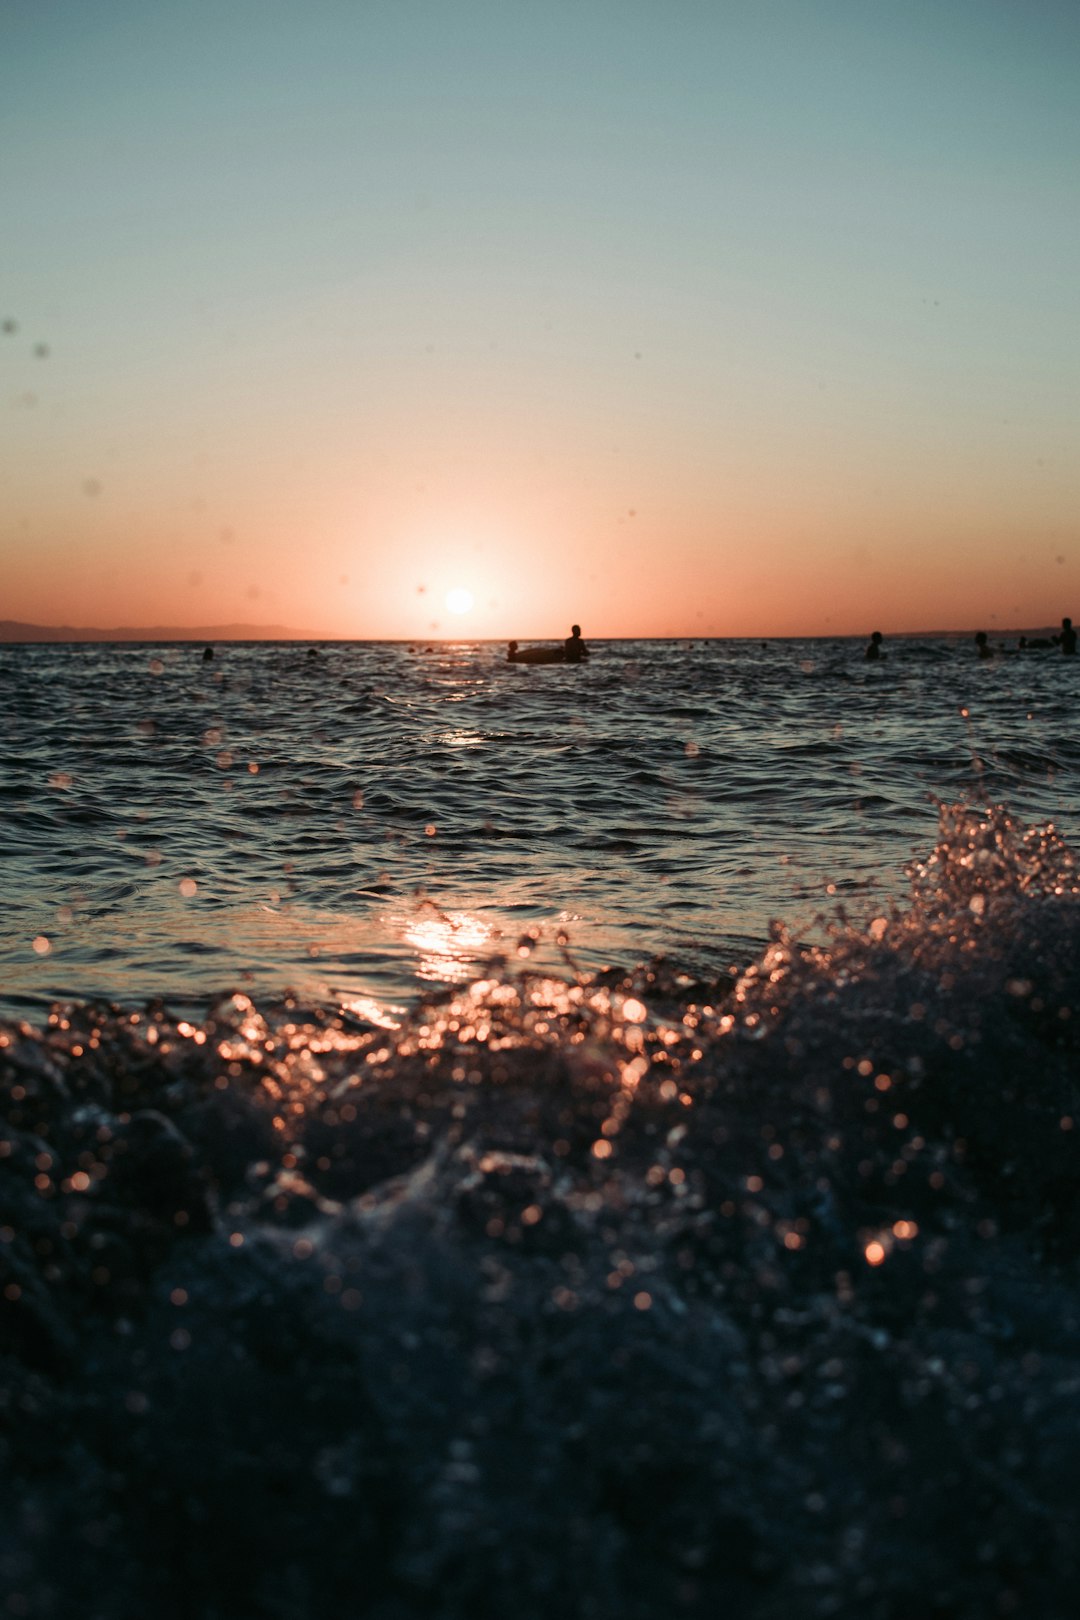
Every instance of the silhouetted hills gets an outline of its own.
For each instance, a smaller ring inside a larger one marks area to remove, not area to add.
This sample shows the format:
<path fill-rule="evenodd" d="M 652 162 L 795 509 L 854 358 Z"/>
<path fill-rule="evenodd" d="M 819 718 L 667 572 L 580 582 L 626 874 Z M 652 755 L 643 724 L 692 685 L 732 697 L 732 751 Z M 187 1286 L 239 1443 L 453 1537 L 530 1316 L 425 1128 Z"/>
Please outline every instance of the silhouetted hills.
<path fill-rule="evenodd" d="M 310 632 L 281 625 L 223 624 L 198 626 L 155 626 L 102 628 L 67 626 L 46 626 L 18 621 L 0 620 L 0 643 L 130 642 L 315 640 L 320 638 Z"/>

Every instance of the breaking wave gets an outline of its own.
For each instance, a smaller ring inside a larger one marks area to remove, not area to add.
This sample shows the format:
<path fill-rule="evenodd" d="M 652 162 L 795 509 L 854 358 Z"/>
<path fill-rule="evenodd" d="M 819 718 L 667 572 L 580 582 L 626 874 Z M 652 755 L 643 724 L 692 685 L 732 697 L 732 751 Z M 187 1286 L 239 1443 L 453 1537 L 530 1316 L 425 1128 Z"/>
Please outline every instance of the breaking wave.
<path fill-rule="evenodd" d="M 942 806 L 937 847 L 910 869 L 910 899 L 859 926 L 838 915 L 824 944 L 806 948 L 780 931 L 747 969 L 704 981 L 670 963 L 560 977 L 502 963 L 475 980 L 431 993 L 400 1019 L 361 1003 L 333 1008 L 225 995 L 201 1019 L 91 1005 L 55 1007 L 46 1025 L 0 1025 L 0 1345 L 4 1361 L 0 1560 L 17 1614 L 182 1617 L 475 1616 L 969 1616 L 1071 1613 L 1078 1564 L 1079 1294 L 1080 868 L 1053 827 L 1026 828 L 1001 807 Z"/>

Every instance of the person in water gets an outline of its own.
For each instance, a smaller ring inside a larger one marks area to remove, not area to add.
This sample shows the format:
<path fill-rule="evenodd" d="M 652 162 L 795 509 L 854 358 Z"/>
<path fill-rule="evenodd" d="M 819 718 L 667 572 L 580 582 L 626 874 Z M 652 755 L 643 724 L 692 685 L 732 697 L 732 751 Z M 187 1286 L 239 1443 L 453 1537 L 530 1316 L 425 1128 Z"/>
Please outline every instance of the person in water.
<path fill-rule="evenodd" d="M 869 661 L 874 661 L 879 659 L 884 656 L 881 651 L 881 645 L 883 637 L 881 632 L 875 630 L 871 636 L 870 642 L 865 651 L 865 659 Z"/>
<path fill-rule="evenodd" d="M 508 661 L 512 662 L 517 661 L 518 643 L 515 639 L 508 642 L 507 652 L 506 656 Z"/>
<path fill-rule="evenodd" d="M 589 657 L 589 651 L 581 636 L 581 627 L 574 623 L 570 636 L 565 640 L 565 660 L 570 663 L 578 663 Z"/>
<path fill-rule="evenodd" d="M 989 645 L 986 631 L 980 631 L 975 634 L 975 641 L 977 649 L 977 656 L 981 659 L 991 659 L 994 655 L 993 649 Z"/>
<path fill-rule="evenodd" d="M 1061 654 L 1069 656 L 1075 656 L 1077 651 L 1077 633 L 1072 624 L 1071 618 L 1067 616 L 1062 619 L 1062 628 L 1060 638 Z"/>

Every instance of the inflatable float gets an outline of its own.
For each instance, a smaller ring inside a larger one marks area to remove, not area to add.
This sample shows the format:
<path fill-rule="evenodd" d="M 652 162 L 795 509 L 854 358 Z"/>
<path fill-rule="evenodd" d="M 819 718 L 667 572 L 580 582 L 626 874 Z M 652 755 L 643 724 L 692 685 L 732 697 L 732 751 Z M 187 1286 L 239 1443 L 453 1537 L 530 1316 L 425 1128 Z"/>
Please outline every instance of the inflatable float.
<path fill-rule="evenodd" d="M 517 641 L 511 641 L 508 646 L 507 655 L 507 662 L 539 665 L 544 664 L 561 664 L 567 661 L 563 647 L 536 646 L 519 649 Z"/>

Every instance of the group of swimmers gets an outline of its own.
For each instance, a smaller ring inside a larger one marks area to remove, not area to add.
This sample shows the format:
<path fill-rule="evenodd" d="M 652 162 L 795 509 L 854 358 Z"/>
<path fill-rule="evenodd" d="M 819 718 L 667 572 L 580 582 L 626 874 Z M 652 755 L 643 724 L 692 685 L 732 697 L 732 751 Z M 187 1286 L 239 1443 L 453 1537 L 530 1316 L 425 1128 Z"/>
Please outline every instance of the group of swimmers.
<path fill-rule="evenodd" d="M 1077 652 L 1077 632 L 1073 627 L 1071 617 L 1065 616 L 1062 620 L 1061 632 L 1049 638 L 1034 638 L 1020 637 L 1017 650 L 1043 649 L 1057 646 L 1064 656 L 1075 656 Z M 881 649 L 883 638 L 881 631 L 874 631 L 864 653 L 866 661 L 875 661 L 886 656 Z M 998 650 L 990 646 L 986 632 L 981 630 L 974 637 L 978 658 L 990 659 L 996 656 Z"/>
<path fill-rule="evenodd" d="M 587 644 L 583 641 L 580 625 L 574 624 L 562 647 L 549 646 L 520 649 L 516 639 L 508 642 L 507 661 L 525 663 L 580 663 L 590 656 Z M 1077 652 L 1077 633 L 1069 616 L 1064 616 L 1060 633 L 1050 638 L 1035 638 L 1019 637 L 1018 650 L 1044 649 L 1057 646 L 1065 656 L 1075 656 Z M 864 655 L 866 661 L 876 661 L 887 656 L 882 650 L 883 634 L 876 629 L 871 636 Z M 978 658 L 992 659 L 998 651 L 989 645 L 987 632 L 979 630 L 974 637 Z M 208 646 L 203 650 L 203 661 L 214 659 L 214 649 Z M 308 659 L 318 657 L 317 649 L 311 648 L 307 652 Z"/>

